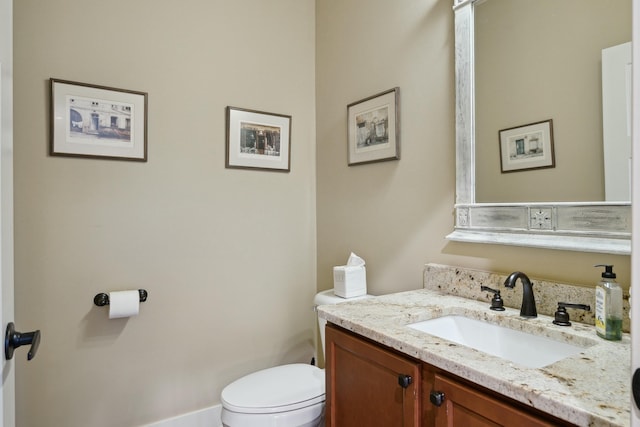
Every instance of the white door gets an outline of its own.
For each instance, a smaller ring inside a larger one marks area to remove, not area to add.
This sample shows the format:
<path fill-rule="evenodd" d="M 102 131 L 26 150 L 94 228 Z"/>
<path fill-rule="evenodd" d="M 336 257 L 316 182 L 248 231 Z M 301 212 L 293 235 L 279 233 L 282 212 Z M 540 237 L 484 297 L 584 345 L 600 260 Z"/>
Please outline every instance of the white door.
<path fill-rule="evenodd" d="M 632 26 L 633 30 L 633 43 L 632 50 L 634 67 L 632 72 L 633 78 L 633 105 L 632 109 L 633 113 L 632 148 L 632 237 L 631 274 L 632 278 L 631 289 L 632 293 L 631 304 L 632 364 L 632 384 L 631 423 L 632 427 L 640 427 L 640 375 L 636 375 L 636 372 L 640 373 L 640 330 L 634 326 L 640 325 L 640 66 L 638 66 L 640 58 L 640 0 L 633 0 Z"/>
<path fill-rule="evenodd" d="M 13 202 L 13 155 L 12 76 L 12 0 L 0 0 L 0 67 L 1 71 L 0 88 L 0 310 L 2 321 L 2 331 L 3 335 L 8 323 L 13 321 Z M 14 394 L 15 364 L 13 360 L 7 360 L 2 356 L 2 380 L 0 387 L 1 406 L 0 427 L 15 427 L 15 398 Z"/>
<path fill-rule="evenodd" d="M 605 201 L 630 201 L 631 137 L 631 84 L 632 62 L 632 42 L 622 44 L 610 47 L 602 50 L 602 101 L 605 191 Z"/>

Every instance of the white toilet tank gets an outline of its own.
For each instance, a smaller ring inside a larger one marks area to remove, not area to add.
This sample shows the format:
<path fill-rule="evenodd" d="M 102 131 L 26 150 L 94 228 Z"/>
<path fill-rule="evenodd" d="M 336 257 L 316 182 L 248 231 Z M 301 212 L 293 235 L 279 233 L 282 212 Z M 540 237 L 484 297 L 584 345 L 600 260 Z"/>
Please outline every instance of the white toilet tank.
<path fill-rule="evenodd" d="M 336 304 L 368 298 L 373 297 L 370 295 L 365 295 L 356 297 L 348 298 L 343 298 L 335 295 L 333 289 L 328 290 L 317 293 L 314 299 L 314 309 L 321 305 L 325 305 Z M 318 356 L 321 350 L 324 358 L 325 352 L 325 326 L 327 322 L 325 319 L 318 317 L 318 323 L 320 331 L 321 339 L 320 349 L 318 349 Z"/>

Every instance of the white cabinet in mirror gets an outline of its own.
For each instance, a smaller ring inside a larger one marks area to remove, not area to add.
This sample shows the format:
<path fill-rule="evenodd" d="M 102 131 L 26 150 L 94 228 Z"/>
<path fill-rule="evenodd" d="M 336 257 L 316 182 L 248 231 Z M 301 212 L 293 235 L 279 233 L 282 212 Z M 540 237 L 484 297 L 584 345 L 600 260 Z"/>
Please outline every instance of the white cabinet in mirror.
<path fill-rule="evenodd" d="M 474 5 L 488 0 L 454 0 L 455 24 L 456 134 L 456 179 L 455 230 L 446 237 L 454 241 L 501 244 L 576 251 L 618 254 L 630 254 L 631 222 L 631 205 L 627 202 L 573 202 L 476 203 L 476 124 L 475 120 Z M 581 180 L 579 174 L 573 179 Z"/>

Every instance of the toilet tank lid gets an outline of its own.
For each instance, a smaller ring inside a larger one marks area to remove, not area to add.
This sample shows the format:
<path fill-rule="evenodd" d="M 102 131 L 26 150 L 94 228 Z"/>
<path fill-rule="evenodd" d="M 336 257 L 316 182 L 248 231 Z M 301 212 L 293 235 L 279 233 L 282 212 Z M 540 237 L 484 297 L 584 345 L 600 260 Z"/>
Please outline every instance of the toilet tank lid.
<path fill-rule="evenodd" d="M 333 289 L 330 289 L 317 293 L 314 298 L 314 306 L 324 305 L 337 304 L 350 301 L 354 301 L 359 299 L 370 298 L 373 296 L 371 295 L 364 295 L 356 297 L 349 298 L 345 298 L 335 295 Z"/>
<path fill-rule="evenodd" d="M 325 387 L 325 371 L 313 365 L 303 364 L 289 364 L 266 369 L 252 373 L 235 381 L 224 388 L 221 395 L 223 406 L 232 411 L 250 413 L 269 413 L 296 409 L 324 401 Z"/>

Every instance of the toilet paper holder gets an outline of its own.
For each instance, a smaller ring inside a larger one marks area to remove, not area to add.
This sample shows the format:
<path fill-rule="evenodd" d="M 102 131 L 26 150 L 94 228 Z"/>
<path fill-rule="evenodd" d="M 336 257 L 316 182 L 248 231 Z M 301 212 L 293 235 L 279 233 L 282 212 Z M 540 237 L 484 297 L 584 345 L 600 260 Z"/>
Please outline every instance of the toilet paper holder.
<path fill-rule="evenodd" d="M 94 296 L 94 304 L 97 306 L 102 306 L 109 305 L 110 303 L 109 299 L 109 295 L 106 293 L 100 293 Z M 140 302 L 145 302 L 147 299 L 148 294 L 146 290 L 142 289 L 138 290 L 140 297 Z"/>

